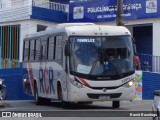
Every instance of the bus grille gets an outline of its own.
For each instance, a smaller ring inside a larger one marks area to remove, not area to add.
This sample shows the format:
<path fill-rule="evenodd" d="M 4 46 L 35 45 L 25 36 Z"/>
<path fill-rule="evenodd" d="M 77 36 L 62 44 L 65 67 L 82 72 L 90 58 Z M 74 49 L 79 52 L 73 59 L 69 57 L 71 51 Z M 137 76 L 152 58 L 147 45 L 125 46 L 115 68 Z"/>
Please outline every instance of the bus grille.
<path fill-rule="evenodd" d="M 110 94 L 97 94 L 87 93 L 87 96 L 92 99 L 99 99 L 99 96 L 110 96 L 110 98 L 119 98 L 120 97 L 122 93 L 118 93 Z"/>

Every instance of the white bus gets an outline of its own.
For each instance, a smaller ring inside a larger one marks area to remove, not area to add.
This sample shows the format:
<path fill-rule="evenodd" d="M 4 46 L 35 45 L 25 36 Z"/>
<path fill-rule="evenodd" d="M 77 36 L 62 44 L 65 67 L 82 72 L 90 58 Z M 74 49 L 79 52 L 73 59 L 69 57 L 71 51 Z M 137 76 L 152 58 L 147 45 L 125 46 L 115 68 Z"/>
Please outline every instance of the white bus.
<path fill-rule="evenodd" d="M 112 107 L 116 108 L 120 107 L 120 101 L 129 101 L 133 100 L 135 95 L 134 76 L 135 71 L 133 58 L 134 54 L 134 42 L 131 36 L 129 31 L 125 27 L 119 26 L 111 26 L 88 24 L 67 24 L 65 25 L 60 25 L 58 27 L 34 34 L 24 39 L 23 54 L 23 82 L 24 92 L 30 95 L 35 96 L 35 100 L 36 104 L 40 104 L 46 101 L 55 100 L 61 101 L 62 105 L 66 107 L 70 103 L 84 103 L 90 103 L 94 101 L 113 101 Z"/>

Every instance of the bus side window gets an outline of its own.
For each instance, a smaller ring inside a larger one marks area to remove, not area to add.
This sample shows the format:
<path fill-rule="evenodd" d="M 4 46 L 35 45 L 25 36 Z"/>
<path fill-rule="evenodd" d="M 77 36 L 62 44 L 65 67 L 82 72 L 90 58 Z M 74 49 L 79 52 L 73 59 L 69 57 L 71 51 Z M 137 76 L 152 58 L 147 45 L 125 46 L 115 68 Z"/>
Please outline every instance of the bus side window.
<path fill-rule="evenodd" d="M 53 36 L 49 38 L 48 45 L 48 55 L 47 56 L 48 60 L 52 60 L 55 59 L 55 53 L 54 55 L 55 49 L 54 48 L 55 44 L 54 46 L 55 36 L 54 38 Z"/>
<path fill-rule="evenodd" d="M 56 36 L 56 47 L 55 60 L 61 60 L 62 58 L 62 42 L 63 44 L 62 40 L 63 42 L 63 37 L 61 36 Z"/>
<path fill-rule="evenodd" d="M 35 43 L 35 59 L 36 61 L 40 60 L 40 39 L 37 39 Z"/>
<path fill-rule="evenodd" d="M 29 59 L 29 41 L 25 41 L 24 44 L 24 61 L 28 61 Z"/>
<path fill-rule="evenodd" d="M 29 53 L 30 56 L 30 61 L 33 61 L 34 60 L 35 48 L 35 40 L 31 40 L 30 43 L 30 52 L 29 50 L 30 54 Z"/>
<path fill-rule="evenodd" d="M 25 40 L 23 43 L 23 61 L 26 61 L 24 60 L 25 58 Z"/>
<path fill-rule="evenodd" d="M 41 60 L 45 60 L 46 58 L 46 49 L 47 45 L 46 47 L 47 43 L 47 37 L 45 37 L 41 39 Z"/>

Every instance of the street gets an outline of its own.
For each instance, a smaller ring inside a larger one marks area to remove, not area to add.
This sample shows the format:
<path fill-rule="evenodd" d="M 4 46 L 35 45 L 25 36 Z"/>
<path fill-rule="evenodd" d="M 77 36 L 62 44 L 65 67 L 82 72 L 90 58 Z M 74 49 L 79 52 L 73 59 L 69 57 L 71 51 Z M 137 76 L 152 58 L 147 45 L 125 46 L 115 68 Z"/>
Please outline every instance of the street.
<path fill-rule="evenodd" d="M 128 111 L 132 113 L 132 112 L 137 111 L 142 111 L 140 112 L 147 111 L 151 111 L 151 108 L 153 101 L 138 101 L 126 102 L 128 101 L 121 102 L 121 107 L 117 109 L 114 109 L 111 107 L 112 103 L 110 102 L 95 102 L 92 104 L 87 105 L 79 104 L 73 104 L 69 109 L 65 109 L 61 108 L 61 104 L 59 103 L 53 103 L 41 105 L 40 106 L 36 105 L 35 105 L 34 101 L 4 101 L 5 105 L 5 107 L 0 109 L 0 111 L 19 111 L 17 112 L 28 111 L 32 112 L 35 111 L 42 112 L 46 111 L 51 113 L 51 114 L 55 116 L 56 117 L 38 118 L 27 118 L 30 120 L 43 120 L 48 119 L 50 120 L 51 118 L 57 120 L 65 120 L 74 119 L 79 120 L 82 118 L 88 120 L 97 120 L 95 119 L 104 120 L 121 120 L 119 119 L 128 120 L 152 120 L 152 117 L 118 117 L 118 113 L 124 112 L 123 113 L 127 112 L 126 115 L 128 115 Z M 115 117 L 109 117 L 107 116 L 111 113 L 112 115 L 114 111 Z M 70 112 L 74 115 L 73 116 L 69 114 L 69 116 L 67 116 L 66 112 Z M 56 113 L 58 111 L 62 113 L 57 113 L 60 115 L 54 115 L 55 111 Z M 77 116 L 76 113 L 79 112 L 79 113 Z M 98 113 L 102 113 L 103 114 L 98 114 Z M 3 118 L 4 120 L 7 118 Z M 14 120 L 13 117 L 12 120 Z M 14 119 L 17 120 L 17 119 L 18 118 Z M 106 113 L 108 112 L 109 114 Z"/>

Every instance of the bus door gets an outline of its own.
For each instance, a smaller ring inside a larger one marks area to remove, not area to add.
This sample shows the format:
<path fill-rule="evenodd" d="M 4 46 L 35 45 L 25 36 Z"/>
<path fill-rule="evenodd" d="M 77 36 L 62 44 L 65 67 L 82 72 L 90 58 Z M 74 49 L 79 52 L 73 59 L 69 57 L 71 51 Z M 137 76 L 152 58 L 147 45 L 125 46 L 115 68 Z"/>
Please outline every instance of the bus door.
<path fill-rule="evenodd" d="M 66 81 L 66 87 L 68 92 L 66 93 L 68 93 L 70 89 L 69 88 L 69 82 L 70 84 L 69 77 L 69 44 L 68 40 L 66 41 L 65 41 L 67 37 L 66 35 L 64 39 L 65 43 L 64 41 L 65 44 L 63 46 L 63 52 L 64 50 L 63 57 L 63 67 L 65 71 L 66 75 L 66 79 L 67 83 Z"/>
<path fill-rule="evenodd" d="M 47 95 L 49 92 L 49 84 L 48 80 L 49 82 L 48 77 L 48 69 L 46 65 L 46 56 L 47 44 L 47 40 L 45 37 L 41 39 L 41 59 L 40 57 L 41 61 L 40 64 L 39 73 L 40 87 L 40 95 L 42 95 L 42 97 L 47 97 Z"/>
<path fill-rule="evenodd" d="M 66 82 L 67 84 L 66 79 L 66 74 L 64 62 L 65 62 L 64 55 L 64 51 L 63 53 L 64 49 L 64 41 L 63 43 L 64 39 L 64 35 L 61 34 L 61 35 L 56 36 L 56 49 L 55 58 L 58 63 L 59 63 L 60 67 L 57 72 L 59 73 L 59 76 L 56 76 L 58 77 L 56 78 L 61 80 L 61 86 L 64 91 L 68 91 L 67 90 Z"/>

